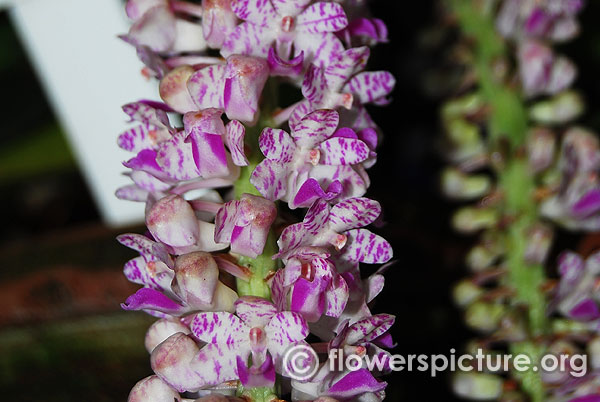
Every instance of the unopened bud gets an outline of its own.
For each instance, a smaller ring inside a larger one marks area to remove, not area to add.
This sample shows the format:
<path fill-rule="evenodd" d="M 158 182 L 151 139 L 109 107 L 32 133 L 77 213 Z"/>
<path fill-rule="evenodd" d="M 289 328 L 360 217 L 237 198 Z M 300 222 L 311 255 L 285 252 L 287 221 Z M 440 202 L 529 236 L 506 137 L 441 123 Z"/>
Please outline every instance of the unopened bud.
<path fill-rule="evenodd" d="M 489 177 L 485 175 L 467 175 L 461 172 L 460 170 L 452 168 L 446 168 L 442 175 L 442 188 L 444 193 L 451 198 L 463 200 L 469 200 L 481 197 L 489 193 L 491 186 L 491 181 Z"/>
<path fill-rule="evenodd" d="M 493 400 L 498 398 L 502 394 L 503 381 L 502 377 L 491 374 L 468 372 L 470 373 L 459 373 L 454 376 L 453 381 L 453 391 L 460 397 L 472 400 Z"/>

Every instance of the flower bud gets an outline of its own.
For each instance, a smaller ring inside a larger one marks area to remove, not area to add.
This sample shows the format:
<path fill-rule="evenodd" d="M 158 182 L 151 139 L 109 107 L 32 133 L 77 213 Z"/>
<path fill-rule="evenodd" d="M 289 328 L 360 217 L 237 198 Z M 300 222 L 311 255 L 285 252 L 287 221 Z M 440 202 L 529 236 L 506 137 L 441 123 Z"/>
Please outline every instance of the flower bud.
<path fill-rule="evenodd" d="M 451 198 L 463 200 L 468 200 L 478 198 L 488 194 L 491 188 L 491 181 L 489 177 L 484 175 L 474 175 L 470 176 L 463 173 L 460 170 L 452 168 L 446 168 L 442 175 L 442 187 L 445 194 Z"/>
<path fill-rule="evenodd" d="M 459 373 L 454 376 L 452 385 L 455 393 L 460 397 L 472 400 L 492 400 L 496 399 L 501 395 L 503 386 L 503 380 L 500 376 L 489 374 L 471 372 L 467 373 Z"/>
<path fill-rule="evenodd" d="M 194 245 L 198 241 L 199 235 L 199 230 L 198 221 L 192 208 L 187 201 L 177 195 L 170 195 L 163 198 L 153 205 L 147 214 L 146 220 L 146 224 L 155 239 L 174 247 L 182 247 Z"/>
<path fill-rule="evenodd" d="M 266 82 L 269 76 L 270 72 L 269 66 L 266 60 L 249 56 L 233 55 L 228 58 L 224 76 L 225 80 L 224 96 L 223 101 L 225 112 L 229 119 L 233 119 L 252 124 L 256 121 L 258 114 L 258 108 L 259 100 Z"/>
<path fill-rule="evenodd" d="M 173 402 L 181 402 L 180 394 L 173 389 L 156 375 L 152 375 L 143 379 L 136 384 L 131 391 L 128 398 L 128 402 L 162 402 L 166 401 Z"/>
<path fill-rule="evenodd" d="M 220 48 L 228 35 L 237 26 L 237 18 L 231 7 L 231 0 L 202 0 L 202 6 L 203 12 L 202 21 L 203 35 L 209 47 L 214 48 Z"/>
<path fill-rule="evenodd" d="M 464 279 L 455 286 L 453 290 L 453 298 L 455 303 L 460 307 L 466 307 L 481 296 L 485 291 L 470 280 Z"/>
<path fill-rule="evenodd" d="M 530 130 L 528 134 L 527 147 L 528 158 L 530 167 L 534 173 L 538 173 L 550 167 L 555 158 L 556 140 L 555 134 L 551 131 L 542 127 L 537 127 Z"/>
<path fill-rule="evenodd" d="M 554 233 L 551 227 L 540 223 L 538 223 L 527 230 L 527 237 L 528 241 L 524 257 L 527 263 L 532 264 L 540 264 L 544 262 L 551 247 Z"/>
<path fill-rule="evenodd" d="M 160 344 L 154 349 L 151 355 L 151 366 L 153 371 L 165 382 L 180 392 L 191 391 L 195 391 L 199 388 L 198 383 L 197 376 L 191 366 L 190 361 L 197 355 L 200 350 L 193 339 L 182 333 L 176 333 Z"/>
<path fill-rule="evenodd" d="M 530 108 L 530 115 L 533 120 L 539 123 L 548 125 L 565 123 L 578 117 L 584 111 L 584 104 L 583 100 L 579 94 L 573 91 L 565 91 L 555 96 L 549 100 L 537 103 Z"/>
<path fill-rule="evenodd" d="M 145 345 L 146 349 L 150 354 L 154 349 L 155 347 L 171 336 L 179 332 L 186 334 L 190 333 L 189 328 L 181 323 L 179 320 L 165 319 L 161 319 L 152 324 L 148 330 L 145 337 Z"/>
<path fill-rule="evenodd" d="M 493 208 L 486 208 L 464 207 L 455 213 L 452 219 L 453 226 L 457 231 L 465 233 L 473 233 L 483 229 L 494 227 L 498 222 L 499 219 L 497 210 Z"/>
<path fill-rule="evenodd" d="M 491 332 L 497 329 L 505 312 L 505 309 L 503 305 L 480 302 L 475 302 L 468 307 L 465 313 L 465 320 L 468 326 L 474 329 L 486 332 Z"/>
<path fill-rule="evenodd" d="M 194 72 L 194 70 L 191 66 L 183 65 L 172 70 L 164 76 L 160 82 L 159 89 L 160 96 L 166 104 L 179 113 L 184 113 L 197 110 L 198 108 L 194 102 L 188 90 L 187 84 L 188 80 Z"/>

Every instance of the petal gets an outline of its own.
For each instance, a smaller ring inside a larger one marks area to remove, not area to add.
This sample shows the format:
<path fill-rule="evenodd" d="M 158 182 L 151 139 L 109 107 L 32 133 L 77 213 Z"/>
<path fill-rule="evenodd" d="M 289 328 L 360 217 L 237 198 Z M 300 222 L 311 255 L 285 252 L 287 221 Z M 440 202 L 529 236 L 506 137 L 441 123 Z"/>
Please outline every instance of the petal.
<path fill-rule="evenodd" d="M 317 33 L 313 34 L 309 33 L 298 33 L 294 39 L 295 57 L 301 52 L 304 52 L 304 63 L 312 63 L 322 68 L 330 64 L 344 51 L 344 47 L 341 41 L 332 33 Z"/>
<path fill-rule="evenodd" d="M 283 16 L 296 16 L 302 12 L 307 5 L 311 3 L 312 0 L 271 0 L 272 3 L 278 15 Z"/>
<path fill-rule="evenodd" d="M 289 126 L 294 127 L 298 125 L 303 117 L 307 115 L 315 110 L 315 108 L 313 108 L 308 100 L 304 99 L 304 100 L 300 101 L 292 111 L 289 117 Z"/>
<path fill-rule="evenodd" d="M 272 76 L 279 76 L 296 77 L 302 73 L 304 58 L 304 54 L 302 51 L 299 55 L 288 61 L 283 60 L 282 58 L 278 56 L 274 48 L 270 47 L 268 52 L 268 56 L 267 60 Z"/>
<path fill-rule="evenodd" d="M 375 264 L 378 263 L 384 263 L 390 260 L 394 254 L 389 243 L 381 237 L 365 229 L 354 229 L 344 233 L 347 235 L 347 242 L 343 250 L 341 258 L 359 262 Z"/>
<path fill-rule="evenodd" d="M 279 249 L 279 253 L 273 257 L 276 258 L 280 258 L 285 259 L 284 257 L 288 255 L 296 248 L 303 244 L 308 235 L 305 228 L 303 223 L 296 224 L 290 225 L 284 229 L 280 237 L 277 242 Z"/>
<path fill-rule="evenodd" d="M 245 154 L 244 149 L 245 128 L 238 120 L 232 120 L 226 127 L 226 133 L 225 140 L 230 152 L 234 164 L 238 166 L 248 166 L 249 162 Z"/>
<path fill-rule="evenodd" d="M 121 244 L 125 246 L 138 252 L 143 255 L 152 255 L 155 242 L 145 236 L 139 234 L 130 233 L 117 236 L 117 241 Z"/>
<path fill-rule="evenodd" d="M 132 128 L 124 132 L 118 136 L 117 143 L 119 147 L 127 151 L 137 153 L 144 149 L 154 148 L 156 145 L 157 134 L 161 131 L 157 131 L 155 126 L 144 124 Z M 169 139 L 167 135 L 165 139 Z"/>
<path fill-rule="evenodd" d="M 184 140 L 187 135 L 183 130 L 174 134 L 170 140 L 164 142 L 158 147 L 156 161 L 163 171 L 173 180 L 191 180 L 199 177 L 200 173 L 194 161 L 193 154 L 192 145 Z"/>
<path fill-rule="evenodd" d="M 219 270 L 217 265 L 211 255 L 205 252 L 193 252 L 178 257 L 175 262 L 174 270 L 175 276 L 172 284 L 172 288 L 175 293 L 190 306 L 198 308 L 208 306 L 212 303 L 219 279 Z"/>
<path fill-rule="evenodd" d="M 249 296 L 243 296 L 238 299 L 235 304 L 236 308 L 236 313 L 247 326 L 251 328 L 256 327 L 263 327 L 268 324 L 273 317 L 277 312 L 277 310 L 273 304 L 267 300 L 259 297 Z"/>
<path fill-rule="evenodd" d="M 283 198 L 287 192 L 287 171 L 286 166 L 278 162 L 265 159 L 258 165 L 252 173 L 250 181 L 263 196 L 269 200 L 274 201 Z"/>
<path fill-rule="evenodd" d="M 311 64 L 305 73 L 302 85 L 302 93 L 304 97 L 310 101 L 311 105 L 323 105 L 325 96 L 327 96 L 330 91 L 327 84 L 328 84 L 323 69 L 312 64 Z"/>
<path fill-rule="evenodd" d="M 265 387 L 272 388 L 275 382 L 276 376 L 275 368 L 271 356 L 267 354 L 266 358 L 262 365 L 258 367 L 254 365 L 250 368 L 246 367 L 246 362 L 238 355 L 236 361 L 237 365 L 237 371 L 239 379 L 243 386 L 247 388 L 260 387 Z"/>
<path fill-rule="evenodd" d="M 292 289 L 290 301 L 290 310 L 298 313 L 309 322 L 317 322 L 325 310 L 325 302 L 319 280 L 309 281 L 303 278 L 299 278 L 295 283 Z"/>
<path fill-rule="evenodd" d="M 212 134 L 201 131 L 199 128 L 193 127 L 188 137 L 192 144 L 193 158 L 199 173 L 203 178 L 211 178 L 228 176 L 229 172 L 227 156 L 222 136 L 218 134 Z"/>
<path fill-rule="evenodd" d="M 136 311 L 143 310 L 153 310 L 173 315 L 178 315 L 187 311 L 184 306 L 178 304 L 157 290 L 148 288 L 141 288 L 134 294 L 128 297 L 125 302 L 120 305 L 125 310 L 132 310 Z"/>
<path fill-rule="evenodd" d="M 175 68 L 165 75 L 160 82 L 159 89 L 160 95 L 164 102 L 176 111 L 182 113 L 197 110 L 198 108 L 188 90 L 188 80 L 193 77 L 194 71 L 192 67 L 185 65 Z"/>
<path fill-rule="evenodd" d="M 292 136 L 294 140 L 299 146 L 307 148 L 312 148 L 330 137 L 335 131 L 339 123 L 339 115 L 335 110 L 321 109 L 313 112 L 302 118 L 299 123 L 292 128 Z"/>
<path fill-rule="evenodd" d="M 303 221 L 303 225 L 305 230 L 310 234 L 314 236 L 318 235 L 325 229 L 327 224 L 330 211 L 330 206 L 326 201 L 321 199 L 314 203 L 311 207 L 307 212 Z"/>
<path fill-rule="evenodd" d="M 152 8 L 158 6 L 167 6 L 167 0 L 128 0 L 125 8 L 127 16 L 132 19 L 136 20 L 140 18 L 147 12 Z"/>
<path fill-rule="evenodd" d="M 189 328 L 181 323 L 179 320 L 165 319 L 160 319 L 152 324 L 148 330 L 145 337 L 144 342 L 147 351 L 150 353 L 154 350 L 154 348 L 176 333 L 190 334 Z"/>
<path fill-rule="evenodd" d="M 124 166 L 133 170 L 141 170 L 151 174 L 158 178 L 168 178 L 156 161 L 157 153 L 153 150 L 146 149 L 141 151 L 133 158 L 122 164 L 125 165 Z"/>
<path fill-rule="evenodd" d="M 259 144 L 261 151 L 266 158 L 283 163 L 287 163 L 291 162 L 293 157 L 296 146 L 288 133 L 281 129 L 265 128 L 262 132 L 259 139 Z"/>
<path fill-rule="evenodd" d="M 329 225 L 332 230 L 339 233 L 345 232 L 347 230 L 363 227 L 369 225 L 377 219 L 381 213 L 381 208 L 379 202 L 366 198 L 352 198 L 341 202 L 332 207 L 329 217 Z"/>
<path fill-rule="evenodd" d="M 362 104 L 376 101 L 385 97 L 391 93 L 395 85 L 395 79 L 392 74 L 386 71 L 378 71 L 374 72 L 363 72 L 352 78 L 344 88 L 344 91 L 351 92 Z"/>
<path fill-rule="evenodd" d="M 170 246 L 179 247 L 191 246 L 197 242 L 199 237 L 198 221 L 192 208 L 189 203 L 179 196 L 175 195 L 170 195 L 160 200 L 154 204 L 147 214 L 146 219 L 146 225 L 155 238 Z"/>
<path fill-rule="evenodd" d="M 275 40 L 275 31 L 264 27 L 250 23 L 242 23 L 233 31 L 225 41 L 221 50 L 222 57 L 228 57 L 234 54 L 237 54 L 260 57 L 267 57 L 272 44 Z"/>
<path fill-rule="evenodd" d="M 161 402 L 165 401 L 176 402 L 180 402 L 181 400 L 179 393 L 172 388 L 157 376 L 153 375 L 146 378 L 140 381 L 134 386 L 129 395 L 127 401 L 130 402 Z"/>
<path fill-rule="evenodd" d="M 356 139 L 337 137 L 339 138 L 332 138 L 321 143 L 319 149 L 322 151 L 321 156 L 321 163 L 328 165 L 348 165 L 360 163 L 369 157 L 370 151 L 367 145 L 361 141 Z"/>
<path fill-rule="evenodd" d="M 140 202 L 145 202 L 149 194 L 147 190 L 139 188 L 137 185 L 127 185 L 120 188 L 116 190 L 115 195 L 118 199 L 125 200 Z"/>
<path fill-rule="evenodd" d="M 137 46 L 147 46 L 155 52 L 164 52 L 170 50 L 175 40 L 176 34 L 175 26 L 176 20 L 174 14 L 170 11 L 168 5 L 156 6 L 146 11 L 131 27 L 128 34 L 128 39 Z"/>
<path fill-rule="evenodd" d="M 215 242 L 222 243 L 229 243 L 234 229 L 239 218 L 240 212 L 239 213 L 240 202 L 236 200 L 227 203 L 217 212 L 215 219 Z"/>
<path fill-rule="evenodd" d="M 263 25 L 276 18 L 276 13 L 270 0 L 232 0 L 231 7 L 233 11 L 240 19 L 251 22 L 258 25 Z"/>
<path fill-rule="evenodd" d="M 314 178 L 324 186 L 330 184 L 332 180 L 336 180 L 340 182 L 342 186 L 342 190 L 339 196 L 340 199 L 344 199 L 352 197 L 360 197 L 364 195 L 369 185 L 368 176 L 363 176 L 357 172 L 360 165 L 350 166 L 346 165 L 340 166 L 318 165 L 311 169 L 310 176 Z"/>
<path fill-rule="evenodd" d="M 569 312 L 569 317 L 577 320 L 586 322 L 595 320 L 600 318 L 600 311 L 597 304 L 594 300 L 590 298 L 586 298 L 573 307 Z"/>
<path fill-rule="evenodd" d="M 187 89 L 194 103 L 198 107 L 194 109 L 223 108 L 223 95 L 225 80 L 224 82 L 225 65 L 221 64 L 217 64 L 203 68 L 190 74 L 187 84 Z"/>
<path fill-rule="evenodd" d="M 193 362 L 192 366 L 203 384 L 203 387 L 217 385 L 227 381 L 238 380 L 237 367 L 237 358 L 240 357 L 245 361 L 248 357 L 250 351 L 246 348 L 238 348 L 231 345 L 209 344 L 202 348 Z"/>
<path fill-rule="evenodd" d="M 587 192 L 573 205 L 572 210 L 573 214 L 582 217 L 588 216 L 597 212 L 600 208 L 600 188 L 595 188 Z"/>
<path fill-rule="evenodd" d="M 302 14 L 298 16 L 297 23 L 297 30 L 304 32 L 312 33 L 335 32 L 343 29 L 348 25 L 348 21 L 346 15 L 342 6 L 336 3 L 328 2 L 318 2 L 308 7 Z"/>
<path fill-rule="evenodd" d="M 208 312 L 195 315 L 190 325 L 191 332 L 199 339 L 210 344 L 216 344 L 233 348 L 239 347 L 244 343 L 249 342 L 249 332 L 250 328 L 245 324 L 239 318 L 232 314 L 224 312 Z"/>
<path fill-rule="evenodd" d="M 257 117 L 258 109 L 258 104 L 265 84 L 269 76 L 270 70 L 266 60 L 259 58 L 241 55 L 230 55 L 227 60 L 227 66 L 225 72 L 225 83 L 223 97 L 223 102 L 226 114 L 231 119 L 237 119 L 245 122 L 254 123 Z"/>
<path fill-rule="evenodd" d="M 331 283 L 329 288 L 327 291 L 327 306 L 325 312 L 326 316 L 334 317 L 336 318 L 341 316 L 346 307 L 348 301 L 349 295 L 349 290 L 348 286 L 346 282 L 342 276 L 336 276 Z"/>
<path fill-rule="evenodd" d="M 171 187 L 171 185 L 160 180 L 148 173 L 143 171 L 132 171 L 129 175 L 130 177 L 139 188 L 146 190 L 151 193 L 158 193 L 168 191 Z"/>
<path fill-rule="evenodd" d="M 370 56 L 370 49 L 366 46 L 356 48 L 352 48 L 345 51 L 332 63 L 326 67 L 325 74 L 329 88 L 336 91 L 340 91 L 344 85 L 355 73 L 364 69 Z"/>
<path fill-rule="evenodd" d="M 342 184 L 338 181 L 333 181 L 328 187 L 326 192 L 321 187 L 318 181 L 312 178 L 308 178 L 302 185 L 292 201 L 288 204 L 291 209 L 299 207 L 309 207 L 318 199 L 323 199 L 329 201 L 337 197 L 342 192 Z"/>
<path fill-rule="evenodd" d="M 377 381 L 367 369 L 360 369 L 356 371 L 350 372 L 334 383 L 326 392 L 327 395 L 336 398 L 348 398 L 369 392 L 373 393 L 381 391 L 385 389 L 388 383 Z"/>
<path fill-rule="evenodd" d="M 307 323 L 300 314 L 289 311 L 286 311 L 275 314 L 265 328 L 267 333 L 269 350 L 270 352 L 273 345 L 278 351 L 290 344 L 303 340 L 307 337 L 310 332 Z M 274 359 L 278 360 L 279 356 L 275 352 Z"/>
<path fill-rule="evenodd" d="M 395 317 L 388 314 L 380 314 L 362 319 L 351 325 L 346 335 L 346 345 L 357 345 L 366 342 L 370 342 L 388 332 L 395 322 Z"/>

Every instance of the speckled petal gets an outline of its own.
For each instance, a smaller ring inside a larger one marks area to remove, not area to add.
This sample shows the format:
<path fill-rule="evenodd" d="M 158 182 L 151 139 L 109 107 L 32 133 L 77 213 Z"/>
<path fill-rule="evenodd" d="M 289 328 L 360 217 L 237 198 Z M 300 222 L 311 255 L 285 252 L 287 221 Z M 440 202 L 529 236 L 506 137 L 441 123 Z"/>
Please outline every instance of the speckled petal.
<path fill-rule="evenodd" d="M 235 303 L 237 316 L 249 327 L 263 327 L 268 324 L 277 312 L 276 307 L 269 301 L 262 298 L 251 296 L 242 296 Z"/>
<path fill-rule="evenodd" d="M 352 78 L 344 88 L 344 91 L 351 92 L 358 99 L 360 103 L 368 103 L 377 101 L 386 97 L 391 93 L 395 85 L 395 79 L 392 74 L 386 71 L 378 71 L 374 72 L 363 72 Z"/>
<path fill-rule="evenodd" d="M 262 132 L 259 139 L 259 145 L 262 152 L 265 157 L 271 160 L 277 161 L 281 163 L 287 163 L 291 162 L 296 148 L 294 142 L 288 133 L 281 129 L 265 128 Z"/>
<path fill-rule="evenodd" d="M 359 163 L 365 160 L 369 157 L 370 151 L 367 145 L 363 142 L 357 139 L 339 137 L 326 140 L 319 145 L 319 149 L 321 150 L 321 163 L 328 165 L 350 165 Z"/>
<path fill-rule="evenodd" d="M 194 164 L 192 145 L 185 141 L 186 135 L 185 131 L 180 131 L 172 136 L 170 140 L 164 142 L 158 147 L 156 161 L 163 171 L 173 180 L 191 180 L 199 177 L 200 173 L 195 163 Z"/>
<path fill-rule="evenodd" d="M 225 68 L 225 64 L 218 64 L 203 68 L 190 74 L 189 79 L 186 85 L 190 95 L 198 109 L 219 108 L 223 109 L 223 94 L 225 82 L 224 78 Z"/>
<path fill-rule="evenodd" d="M 342 258 L 352 261 L 375 264 L 384 263 L 390 260 L 393 256 L 393 252 L 390 244 L 383 238 L 365 229 L 355 229 L 345 232 L 347 238 L 347 242 L 343 250 Z"/>
<path fill-rule="evenodd" d="M 258 25 L 262 25 L 266 24 L 271 20 L 276 18 L 276 13 L 270 0 L 232 0 L 231 7 L 234 12 L 240 19 L 251 22 Z"/>
<path fill-rule="evenodd" d="M 238 120 L 232 120 L 226 127 L 226 133 L 225 140 L 226 144 L 229 149 L 234 164 L 238 166 L 248 166 L 249 162 L 245 154 L 244 148 L 245 128 Z"/>
<path fill-rule="evenodd" d="M 307 148 L 312 148 L 316 146 L 333 135 L 339 123 L 339 115 L 335 110 L 321 109 L 313 112 L 301 119 L 299 123 L 292 128 L 292 137 L 297 145 Z"/>
<path fill-rule="evenodd" d="M 256 167 L 251 176 L 250 181 L 264 197 L 272 201 L 280 199 L 284 197 L 287 191 L 287 171 L 286 166 L 278 162 L 265 159 Z"/>
<path fill-rule="evenodd" d="M 298 16 L 297 20 L 298 30 L 304 32 L 312 33 L 335 32 L 343 29 L 347 26 L 348 22 L 346 15 L 342 6 L 336 3 L 330 2 L 319 2 L 311 5 Z"/>
<path fill-rule="evenodd" d="M 232 314 L 224 312 L 208 312 L 195 315 L 190 325 L 191 332 L 199 339 L 208 343 L 230 346 L 233 348 L 239 347 L 244 343 L 248 341 L 249 332 L 250 328 L 239 318 Z"/>
<path fill-rule="evenodd" d="M 339 203 L 332 207 L 329 217 L 329 222 L 330 228 L 334 231 L 341 233 L 347 230 L 367 226 L 377 219 L 381 213 L 381 207 L 378 201 L 360 197 L 348 199 Z"/>

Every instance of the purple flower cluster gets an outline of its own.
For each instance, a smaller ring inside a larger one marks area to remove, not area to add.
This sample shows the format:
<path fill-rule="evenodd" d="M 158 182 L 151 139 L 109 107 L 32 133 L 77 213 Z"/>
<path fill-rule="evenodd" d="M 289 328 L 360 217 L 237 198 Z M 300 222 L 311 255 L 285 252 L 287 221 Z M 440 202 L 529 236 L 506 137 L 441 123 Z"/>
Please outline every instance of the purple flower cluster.
<path fill-rule="evenodd" d="M 161 102 L 142 100 L 122 107 L 135 125 L 117 138 L 119 146 L 135 155 L 124 164 L 133 183 L 116 191 L 119 198 L 145 203 L 147 234 L 124 234 L 117 240 L 141 254 L 124 265 L 127 279 L 143 286 L 122 304 L 123 309 L 144 311 L 160 319 L 149 330 L 145 341 L 155 375 L 138 382 L 129 396 L 129 401 L 237 401 L 274 401 L 286 393 L 295 401 L 383 401 L 386 383 L 377 379 L 389 369 L 372 372 L 365 367 L 352 371 L 332 371 L 327 358 L 330 348 L 353 350 L 359 355 L 388 355 L 384 349 L 394 345 L 389 332 L 395 318 L 387 314 L 372 315 L 368 305 L 383 288 L 385 266 L 370 277 L 361 276 L 360 264 L 384 264 L 393 257 L 389 242 L 365 228 L 381 215 L 380 203 L 364 197 L 370 183 L 367 171 L 376 161 L 380 132 L 363 105 L 385 105 L 395 83 L 391 73 L 364 71 L 369 57 L 369 46 L 388 40 L 384 22 L 369 17 L 363 1 L 263 0 L 203 0 L 201 4 L 176 0 L 128 0 L 126 10 L 134 25 L 123 39 L 135 46 L 147 76 L 158 79 Z M 320 361 L 305 360 L 303 364 L 317 367 L 313 376 L 297 379 L 283 357 L 290 348 L 299 346 L 314 350 Z M 286 83 L 304 97 L 299 103 L 277 106 L 278 83 Z M 278 199 L 291 209 L 308 209 L 300 223 L 293 223 L 293 213 L 279 213 Z M 311 332 L 315 341 L 307 343 Z"/>

